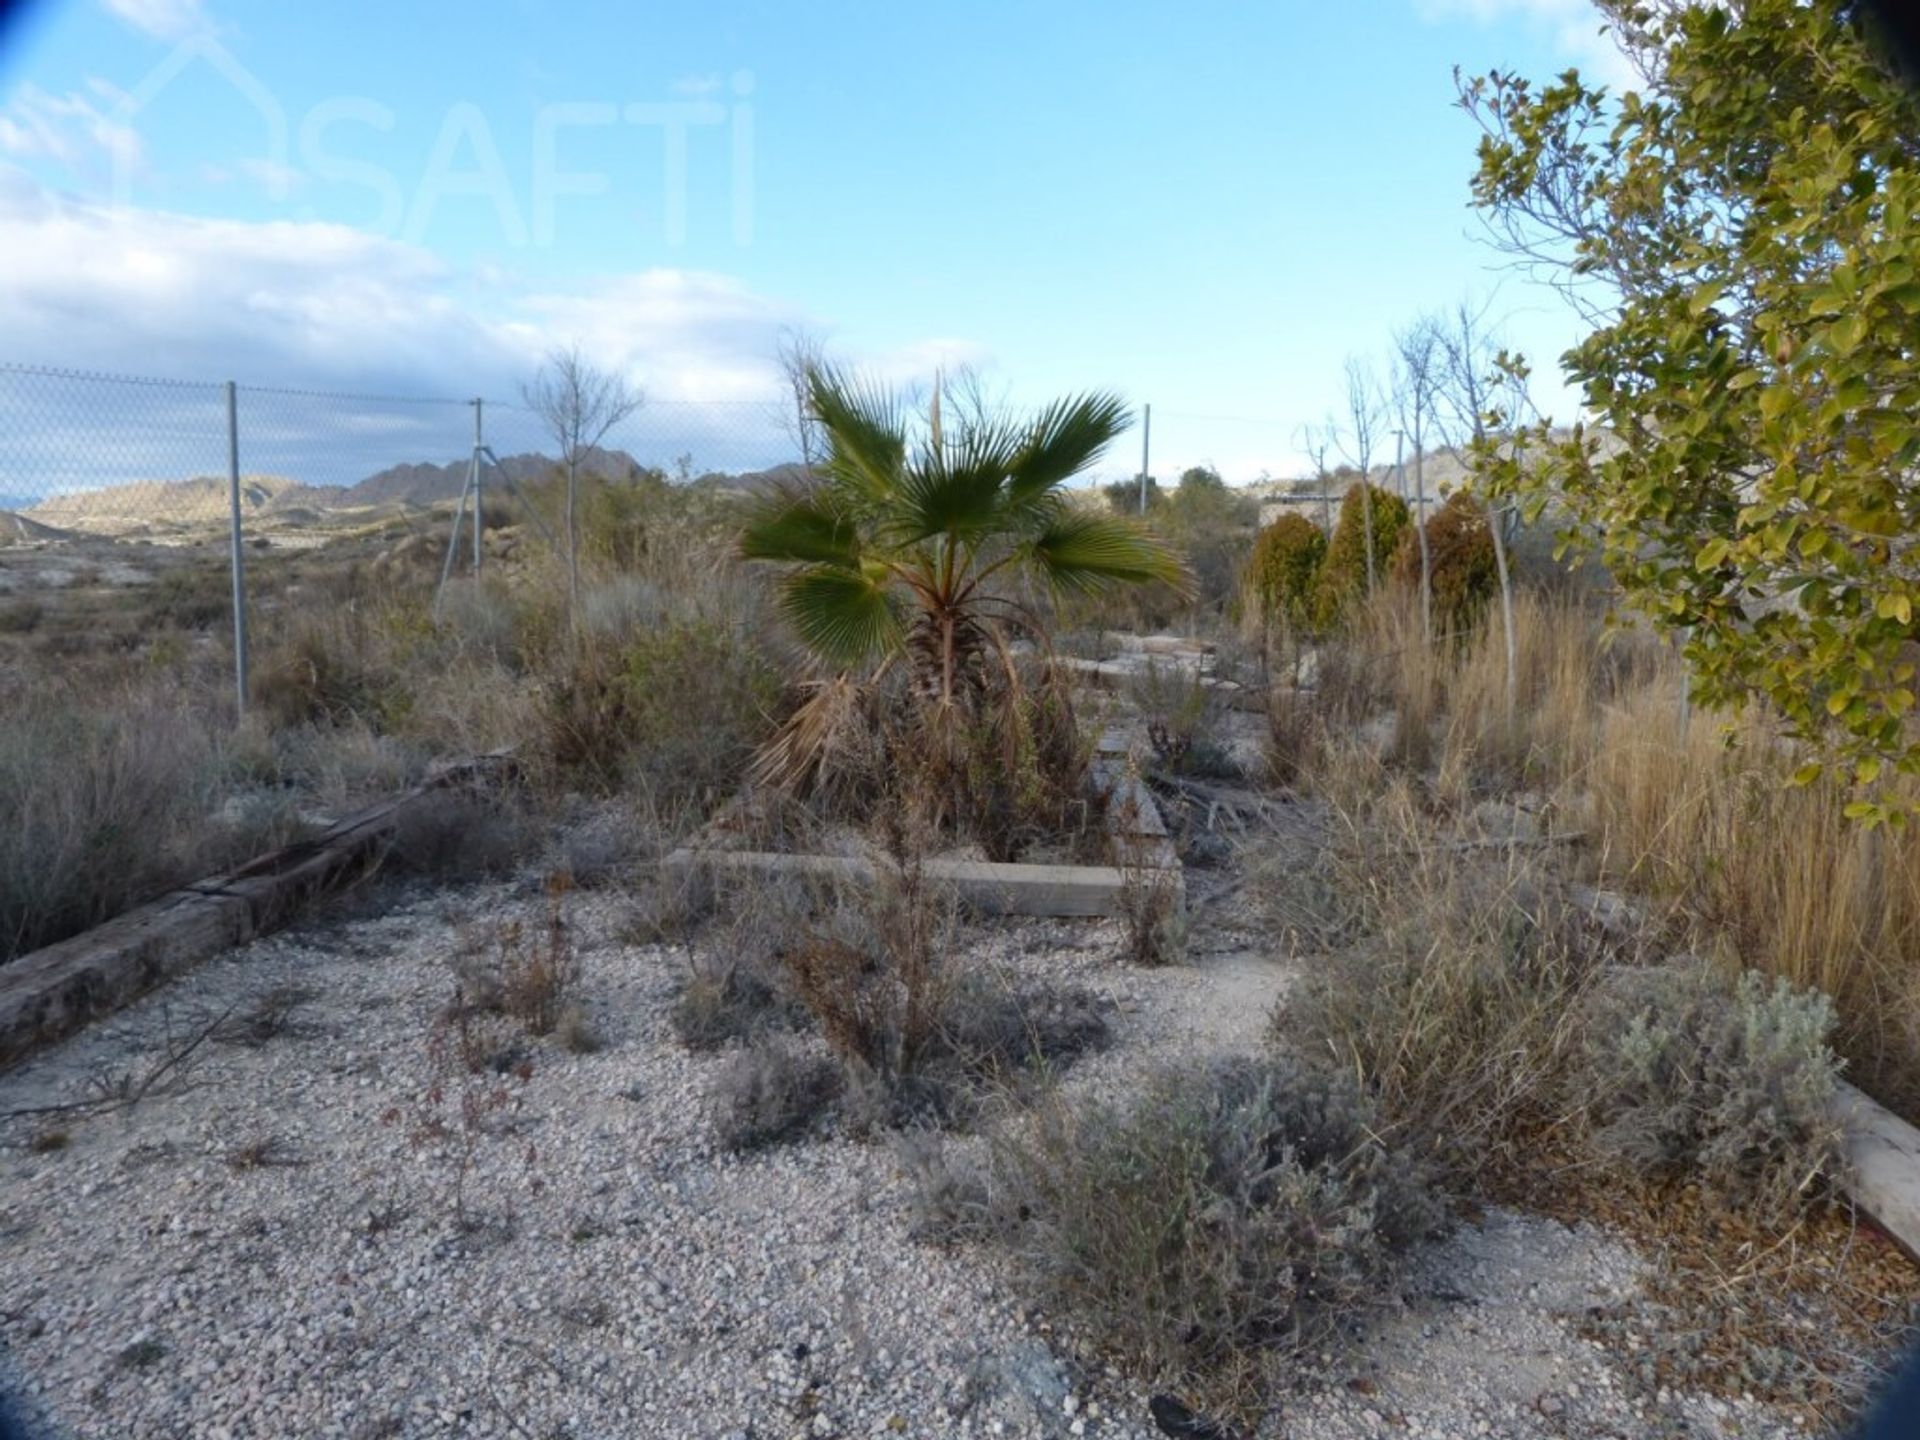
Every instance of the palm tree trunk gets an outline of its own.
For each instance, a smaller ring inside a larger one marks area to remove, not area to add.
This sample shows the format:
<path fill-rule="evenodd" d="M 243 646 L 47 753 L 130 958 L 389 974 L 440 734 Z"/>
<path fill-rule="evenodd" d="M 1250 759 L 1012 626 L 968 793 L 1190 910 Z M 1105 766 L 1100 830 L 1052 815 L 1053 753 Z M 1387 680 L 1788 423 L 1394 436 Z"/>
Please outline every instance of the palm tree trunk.
<path fill-rule="evenodd" d="M 941 661 L 942 665 L 941 682 L 941 700 L 943 705 L 950 707 L 953 699 L 955 644 L 955 625 L 953 615 L 949 612 L 942 615 L 941 623 Z"/>

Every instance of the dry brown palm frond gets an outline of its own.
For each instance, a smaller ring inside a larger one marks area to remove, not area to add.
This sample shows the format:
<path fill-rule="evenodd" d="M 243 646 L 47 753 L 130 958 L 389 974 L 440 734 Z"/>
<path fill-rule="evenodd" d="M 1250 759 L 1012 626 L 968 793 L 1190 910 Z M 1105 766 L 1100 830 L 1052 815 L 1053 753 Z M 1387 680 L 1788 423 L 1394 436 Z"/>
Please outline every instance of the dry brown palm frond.
<path fill-rule="evenodd" d="M 808 696 L 756 756 L 750 774 L 753 783 L 822 802 L 832 808 L 870 794 L 878 770 L 877 681 L 842 675 L 812 683 Z"/>

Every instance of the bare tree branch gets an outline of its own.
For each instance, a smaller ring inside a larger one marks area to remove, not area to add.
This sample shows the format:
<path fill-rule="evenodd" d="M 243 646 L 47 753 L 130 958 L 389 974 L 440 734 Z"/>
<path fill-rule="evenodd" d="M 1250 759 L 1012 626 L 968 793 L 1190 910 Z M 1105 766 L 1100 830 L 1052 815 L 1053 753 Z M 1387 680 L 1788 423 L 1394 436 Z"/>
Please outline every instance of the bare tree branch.
<path fill-rule="evenodd" d="M 551 351 L 532 382 L 521 389 L 525 403 L 541 420 L 557 444 L 565 479 L 565 519 L 571 624 L 578 626 L 579 598 L 578 480 L 580 467 L 612 429 L 636 412 L 644 402 L 643 393 L 619 373 L 600 369 L 585 360 L 577 344 Z"/>

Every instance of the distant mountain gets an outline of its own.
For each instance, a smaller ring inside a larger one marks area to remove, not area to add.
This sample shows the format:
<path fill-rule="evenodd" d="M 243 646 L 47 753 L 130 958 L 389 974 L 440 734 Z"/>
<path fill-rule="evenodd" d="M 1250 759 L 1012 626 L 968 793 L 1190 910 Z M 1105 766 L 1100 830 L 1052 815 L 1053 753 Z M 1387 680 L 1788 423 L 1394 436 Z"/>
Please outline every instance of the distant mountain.
<path fill-rule="evenodd" d="M 32 519 L 12 509 L 0 509 L 0 545 L 66 540 L 77 538 L 73 532 L 51 526 Z"/>
<path fill-rule="evenodd" d="M 115 537 L 190 536 L 226 525 L 229 481 L 217 475 L 176 481 L 140 481 L 47 498 L 28 505 L 3 509 L 23 522 L 55 531 Z M 314 485 L 283 477 L 263 475 L 242 477 L 242 499 L 245 512 L 284 528 L 327 525 L 361 512 L 394 512 L 448 504 L 458 496 L 467 478 L 467 459 L 443 463 L 411 462 L 394 465 L 346 486 Z M 721 493 L 759 494 L 806 477 L 803 466 L 787 465 L 738 475 L 708 474 L 691 483 Z M 527 453 L 501 457 L 498 472 L 490 465 L 484 477 L 489 496 L 499 496 L 502 472 L 519 488 L 550 480 L 558 466 L 551 457 Z M 607 480 L 628 480 L 650 472 L 625 450 L 594 450 L 583 463 L 583 472 Z"/>
<path fill-rule="evenodd" d="M 204 476 L 180 481 L 141 481 L 44 498 L 22 512 L 24 518 L 42 525 L 100 535 L 138 535 L 194 529 L 223 520 L 228 513 L 230 482 L 226 477 Z M 279 476 L 259 475 L 241 477 L 242 510 L 258 513 L 287 491 L 302 488 L 295 481 Z"/>
<path fill-rule="evenodd" d="M 424 507 L 456 499 L 465 485 L 469 462 L 463 459 L 442 464 L 411 462 L 392 466 L 345 487 L 301 485 L 279 495 L 268 512 L 283 515 L 296 510 L 341 510 L 387 507 L 403 508 Z M 529 453 L 501 457 L 498 472 L 490 465 L 482 479 L 489 489 L 498 489 L 500 471 L 518 486 L 549 478 L 556 470 L 558 463 L 549 457 Z M 622 450 L 595 450 L 582 463 L 582 473 L 609 479 L 625 479 L 643 472 L 639 462 Z"/>

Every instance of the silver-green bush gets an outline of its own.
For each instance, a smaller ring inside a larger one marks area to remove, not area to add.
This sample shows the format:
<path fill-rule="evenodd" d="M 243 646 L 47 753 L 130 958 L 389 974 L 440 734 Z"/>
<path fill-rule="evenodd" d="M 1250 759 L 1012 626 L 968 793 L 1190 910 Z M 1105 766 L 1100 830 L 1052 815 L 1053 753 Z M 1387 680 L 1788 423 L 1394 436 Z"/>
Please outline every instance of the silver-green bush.
<path fill-rule="evenodd" d="M 1747 971 L 1731 988 L 1701 966 L 1689 964 L 1626 972 L 1598 999 L 1585 1050 L 1596 1149 L 1651 1180 L 1696 1180 L 1708 1194 L 1729 1205 L 1775 1218 L 1789 1214 L 1819 1192 L 1823 1180 L 1838 1173 L 1840 1133 L 1831 1112 L 1840 1066 L 1829 1044 L 1836 1018 L 1829 997 Z"/>

